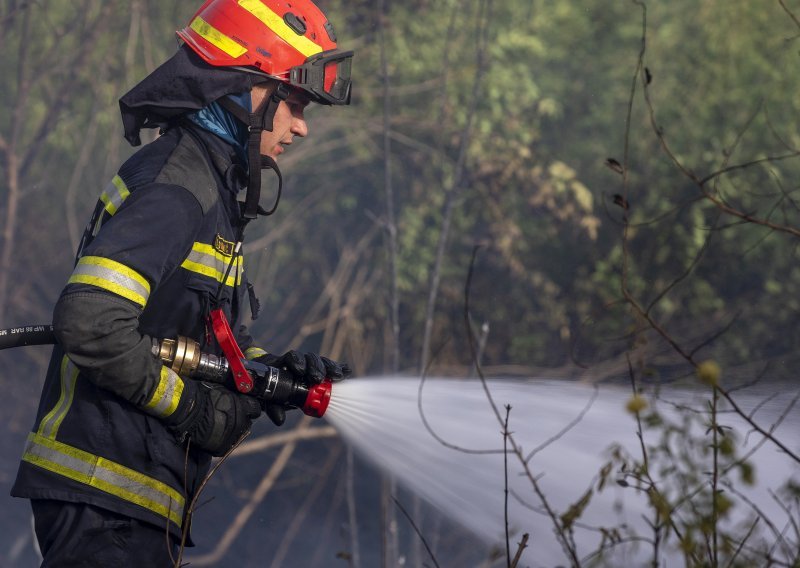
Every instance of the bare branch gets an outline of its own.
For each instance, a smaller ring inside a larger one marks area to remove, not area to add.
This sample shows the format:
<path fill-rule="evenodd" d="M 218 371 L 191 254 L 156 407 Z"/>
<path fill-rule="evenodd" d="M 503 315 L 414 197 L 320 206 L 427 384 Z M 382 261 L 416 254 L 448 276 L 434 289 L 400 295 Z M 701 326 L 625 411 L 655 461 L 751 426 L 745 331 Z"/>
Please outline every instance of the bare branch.
<path fill-rule="evenodd" d="M 563 437 L 567 433 L 580 423 L 586 414 L 591 409 L 599 394 L 599 389 L 597 384 L 593 384 L 593 392 L 591 397 L 584 407 L 576 417 L 556 434 L 529 452 L 524 458 L 526 462 L 530 461 L 536 454 Z"/>
<path fill-rule="evenodd" d="M 692 179 L 701 187 L 705 186 L 708 182 L 713 180 L 728 173 L 739 170 L 746 169 L 759 164 L 771 163 L 794 158 L 800 157 L 800 152 L 794 152 L 773 156 L 769 156 L 725 167 L 709 174 L 702 178 L 695 178 L 692 174 Z"/>
<path fill-rule="evenodd" d="M 505 406 L 506 413 L 502 431 L 503 437 L 504 474 L 504 514 L 505 536 L 507 567 L 511 568 L 510 540 L 508 504 L 509 491 L 508 484 L 508 439 L 509 435 L 508 424 L 511 409 L 511 405 L 507 404 Z"/>
<path fill-rule="evenodd" d="M 800 21 L 795 15 L 786 5 L 784 1 L 785 0 L 778 0 L 780 5 L 783 9 L 790 17 L 798 28 L 800 28 Z"/>
<path fill-rule="evenodd" d="M 273 447 L 284 445 L 288 443 L 323 438 L 333 437 L 337 436 L 336 430 L 331 426 L 313 427 L 309 426 L 308 428 L 297 428 L 290 431 L 272 434 L 249 440 L 239 445 L 235 451 L 231 454 L 230 458 L 235 458 L 256 453 L 260 453 Z"/>
<path fill-rule="evenodd" d="M 684 272 L 672 280 L 664 289 L 660 291 L 647 307 L 646 312 L 650 313 L 657 304 L 672 291 L 675 287 L 686 279 L 698 265 L 703 257 L 709 246 L 714 233 L 714 226 L 709 231 L 701 246 L 689 263 Z M 714 224 L 719 223 L 719 214 Z"/>
<path fill-rule="evenodd" d="M 514 454 L 522 466 L 524 475 L 530 482 L 533 490 L 543 507 L 552 523 L 558 541 L 564 552 L 576 568 L 581 566 L 574 543 L 563 526 L 539 484 L 538 478 L 534 476 L 529 464 L 524 458 L 522 449 L 517 443 L 512 434 L 508 433 L 506 439 L 511 445 Z M 487 381 L 477 357 L 477 350 L 472 328 L 470 324 L 471 319 L 470 308 L 470 295 L 471 281 L 477 252 L 480 247 L 476 246 L 473 251 L 465 286 L 464 311 L 465 330 L 467 334 L 471 357 L 477 371 L 484 392 L 498 422 L 502 427 L 504 423 L 499 410 L 488 387 Z"/>
<path fill-rule="evenodd" d="M 386 214 L 386 242 L 388 251 L 389 273 L 389 310 L 392 335 L 391 370 L 395 373 L 399 370 L 400 360 L 400 337 L 398 271 L 398 229 L 395 217 L 395 199 L 392 182 L 392 153 L 390 132 L 392 111 L 390 93 L 391 83 L 387 50 L 386 29 L 388 22 L 385 0 L 380 0 L 378 4 L 380 56 L 380 60 L 383 88 L 383 125 L 384 183 Z"/>
<path fill-rule="evenodd" d="M 422 542 L 435 566 L 438 568 L 440 568 L 437 560 L 427 541 L 422 534 L 414 521 L 396 497 L 392 496 L 392 500 L 393 500 L 395 504 L 400 510 L 409 522 L 417 535 Z"/>
<path fill-rule="evenodd" d="M 527 543 L 529 539 L 529 533 L 524 533 L 521 540 L 518 544 L 517 551 L 510 565 L 510 568 L 517 568 L 521 558 L 523 552 L 527 546 Z"/>
<path fill-rule="evenodd" d="M 325 487 L 323 480 L 327 479 L 341 452 L 341 445 L 336 445 L 329 453 L 328 458 L 323 465 L 318 471 L 318 479 L 314 482 L 303 503 L 297 510 L 291 522 L 285 530 L 280 544 L 273 554 L 271 565 L 272 568 L 279 568 L 285 565 L 284 562 L 294 539 L 301 527 L 302 523 L 312 506 L 317 500 Z"/>
<path fill-rule="evenodd" d="M 217 543 L 216 547 L 210 553 L 188 559 L 193 566 L 217 566 L 225 555 L 252 515 L 274 485 L 276 481 L 287 465 L 297 446 L 296 440 L 286 443 L 259 484 L 250 496 L 249 500 L 236 516 Z M 297 427 L 298 430 L 308 429 L 310 420 L 305 416 Z"/>
<path fill-rule="evenodd" d="M 430 352 L 430 345 L 433 328 L 433 321 L 440 284 L 442 264 L 450 230 L 455 203 L 463 188 L 463 181 L 469 145 L 471 141 L 473 124 L 476 114 L 484 77 L 489 68 L 488 51 L 488 32 L 491 22 L 492 0 L 480 0 L 476 34 L 477 39 L 476 62 L 477 69 L 474 80 L 465 124 L 460 139 L 460 145 L 452 184 L 446 193 L 442 216 L 442 223 L 436 250 L 435 260 L 431 272 L 431 278 L 427 303 L 421 354 L 420 369 L 426 369 Z"/>

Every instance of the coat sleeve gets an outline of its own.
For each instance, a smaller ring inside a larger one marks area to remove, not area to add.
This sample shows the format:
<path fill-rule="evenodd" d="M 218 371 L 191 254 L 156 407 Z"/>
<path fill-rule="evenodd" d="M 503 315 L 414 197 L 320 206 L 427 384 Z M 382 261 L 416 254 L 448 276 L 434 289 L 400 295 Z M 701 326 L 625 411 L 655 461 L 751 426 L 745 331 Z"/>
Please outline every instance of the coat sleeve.
<path fill-rule="evenodd" d="M 243 353 L 248 360 L 252 360 L 268 353 L 266 350 L 254 344 L 254 340 L 250 334 L 248 328 L 244 325 L 240 325 L 237 336 L 237 341 Z"/>
<path fill-rule="evenodd" d="M 154 351 L 152 339 L 138 331 L 138 321 L 151 293 L 165 277 L 178 267 L 189 251 L 202 222 L 202 210 L 196 199 L 186 190 L 176 186 L 154 184 L 134 191 L 85 249 L 55 307 L 53 320 L 55 335 L 67 355 L 90 382 L 117 395 L 158 418 L 167 419 L 189 403 L 189 389 L 184 389 L 184 381 L 162 363 Z"/>

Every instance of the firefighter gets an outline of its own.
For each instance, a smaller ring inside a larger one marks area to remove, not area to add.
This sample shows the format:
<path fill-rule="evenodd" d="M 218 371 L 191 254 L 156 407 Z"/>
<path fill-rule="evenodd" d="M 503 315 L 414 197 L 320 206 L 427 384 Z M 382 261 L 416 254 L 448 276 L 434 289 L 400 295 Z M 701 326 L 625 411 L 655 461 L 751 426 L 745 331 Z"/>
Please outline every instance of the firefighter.
<path fill-rule="evenodd" d="M 139 146 L 141 128 L 159 128 L 162 135 L 126 160 L 101 195 L 78 250 L 75 268 L 54 309 L 54 330 L 58 342 L 51 359 L 34 427 L 28 438 L 12 495 L 30 499 L 44 566 L 172 566 L 188 523 L 188 507 L 214 456 L 223 455 L 243 437 L 263 411 L 279 426 L 284 420 L 284 406 L 261 406 L 255 398 L 212 384 L 181 378 L 158 358 L 153 341 L 182 335 L 199 342 L 203 350 L 222 355 L 207 321 L 211 310 L 222 308 L 247 358 L 287 369 L 307 385 L 348 375 L 348 366 L 308 352 L 273 355 L 255 344 L 242 323 L 248 307 L 256 313 L 258 304 L 246 279 L 240 247 L 246 223 L 267 212 L 258 201 L 262 175 L 280 175 L 276 160 L 295 140 L 308 134 L 303 112 L 307 104 L 344 105 L 350 102 L 350 52 L 338 51 L 334 29 L 312 0 L 207 0 L 179 35 L 182 43 L 177 53 L 119 100 L 126 140 Z"/>

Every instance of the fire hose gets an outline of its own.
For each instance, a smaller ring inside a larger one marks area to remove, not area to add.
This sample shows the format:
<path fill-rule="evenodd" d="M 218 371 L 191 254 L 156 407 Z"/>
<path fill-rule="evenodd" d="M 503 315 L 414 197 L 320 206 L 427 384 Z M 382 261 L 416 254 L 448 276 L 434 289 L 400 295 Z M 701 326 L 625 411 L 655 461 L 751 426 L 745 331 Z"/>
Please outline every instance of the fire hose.
<path fill-rule="evenodd" d="M 331 398 L 332 384 L 328 377 L 318 384 L 310 385 L 296 379 L 291 372 L 247 360 L 243 355 L 231 331 L 224 313 L 220 309 L 211 312 L 212 328 L 224 355 L 220 356 L 202 351 L 199 343 L 187 337 L 153 339 L 153 353 L 182 378 L 212 382 L 235 387 L 238 391 L 255 397 L 264 403 L 282 405 L 298 408 L 307 415 L 314 417 L 323 417 Z M 24 346 L 56 344 L 56 340 L 51 324 L 0 329 L 0 350 Z"/>

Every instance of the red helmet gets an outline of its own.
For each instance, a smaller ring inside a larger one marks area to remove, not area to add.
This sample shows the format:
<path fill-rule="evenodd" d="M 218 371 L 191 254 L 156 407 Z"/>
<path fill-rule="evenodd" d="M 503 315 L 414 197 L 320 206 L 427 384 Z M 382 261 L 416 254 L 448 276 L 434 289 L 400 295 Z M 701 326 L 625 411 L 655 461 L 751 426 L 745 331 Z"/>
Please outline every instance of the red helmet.
<path fill-rule="evenodd" d="M 256 71 L 305 91 L 313 101 L 325 104 L 350 104 L 350 73 L 353 51 L 341 52 L 337 50 L 336 37 L 332 26 L 325 16 L 311 0 L 206 0 L 187 27 L 177 32 L 181 39 L 209 65 L 240 67 L 250 71 Z"/>

